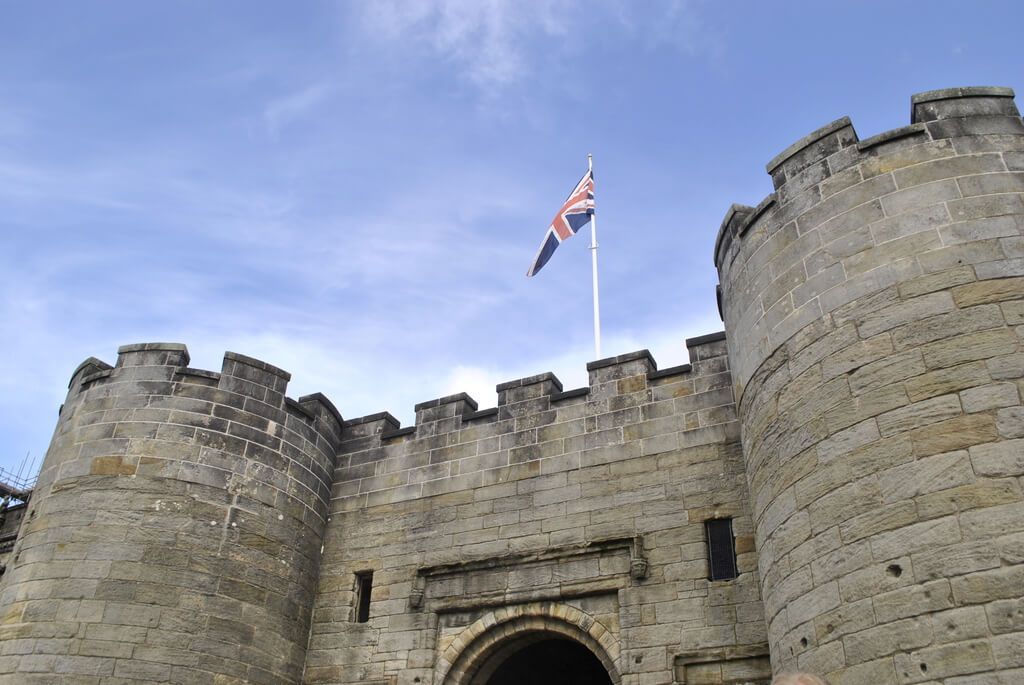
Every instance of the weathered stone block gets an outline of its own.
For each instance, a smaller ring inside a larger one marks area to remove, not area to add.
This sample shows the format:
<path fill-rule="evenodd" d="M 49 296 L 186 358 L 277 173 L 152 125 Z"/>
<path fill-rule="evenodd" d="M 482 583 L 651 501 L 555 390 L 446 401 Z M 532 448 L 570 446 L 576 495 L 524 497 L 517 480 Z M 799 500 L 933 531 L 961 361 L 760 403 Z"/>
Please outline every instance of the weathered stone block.
<path fill-rule="evenodd" d="M 977 475 L 995 477 L 1024 475 L 1024 439 L 1017 439 L 974 445 L 970 450 L 971 461 Z"/>
<path fill-rule="evenodd" d="M 974 474 L 968 452 L 959 451 L 929 456 L 879 473 L 880 490 L 882 501 L 888 503 L 906 500 L 920 495 L 965 485 L 974 481 Z"/>
<path fill-rule="evenodd" d="M 863 663 L 896 652 L 910 650 L 928 645 L 932 640 L 932 628 L 930 622 L 925 619 L 913 618 L 878 626 L 843 637 L 844 650 L 848 664 Z"/>
<path fill-rule="evenodd" d="M 959 307 L 966 307 L 981 304 L 1024 298 L 1024 277 L 993 280 L 986 280 L 955 287 L 952 289 L 953 297 Z"/>

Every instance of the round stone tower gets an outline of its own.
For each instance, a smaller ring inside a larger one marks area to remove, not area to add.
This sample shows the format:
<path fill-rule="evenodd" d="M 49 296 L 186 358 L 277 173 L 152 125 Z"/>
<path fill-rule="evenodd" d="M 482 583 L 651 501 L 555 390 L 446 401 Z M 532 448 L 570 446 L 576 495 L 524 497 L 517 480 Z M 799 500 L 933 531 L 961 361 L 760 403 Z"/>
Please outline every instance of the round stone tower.
<path fill-rule="evenodd" d="M 301 677 L 341 416 L 320 394 L 294 401 L 284 396 L 290 374 L 257 360 L 227 352 L 220 374 L 188 368 L 189 354 L 182 344 L 154 343 L 121 347 L 115 368 L 91 358 L 76 370 L 0 593 L 0 631 L 5 647 L 0 663 L 2 682 L 87 682 L 94 681 L 196 683 L 298 683 Z"/>
<path fill-rule="evenodd" d="M 776 191 L 756 208 L 733 206 L 727 215 L 714 250 L 755 516 L 761 580 L 774 670 L 802 668 L 830 675 L 833 683 L 952 683 L 969 673 L 1023 673 L 1024 659 L 1024 508 L 1021 491 L 1024 462 L 1024 128 L 1009 88 L 960 88 L 914 95 L 911 125 L 860 142 L 848 118 L 840 119 L 795 143 L 767 165 Z"/>

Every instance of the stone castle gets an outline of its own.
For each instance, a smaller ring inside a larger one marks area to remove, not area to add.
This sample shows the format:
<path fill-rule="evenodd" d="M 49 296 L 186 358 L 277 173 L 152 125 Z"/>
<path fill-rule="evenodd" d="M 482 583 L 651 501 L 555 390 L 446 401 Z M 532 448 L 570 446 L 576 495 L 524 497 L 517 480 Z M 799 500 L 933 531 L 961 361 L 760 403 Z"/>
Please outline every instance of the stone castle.
<path fill-rule="evenodd" d="M 566 390 L 550 372 L 500 384 L 497 408 L 481 409 L 464 393 L 418 404 L 414 426 L 403 427 L 387 412 L 346 421 L 324 396 L 287 397 L 288 373 L 258 360 L 228 352 L 218 373 L 191 368 L 184 345 L 157 343 L 122 346 L 114 367 L 91 357 L 74 371 L 58 425 L 0 583 L 0 683 L 88 683 L 470 685 L 489 683 L 764 684 L 777 672 L 799 668 L 826 675 L 833 684 L 1006 685 L 1024 680 L 1024 126 L 1009 88 L 939 90 L 913 96 L 911 124 L 861 141 L 845 117 L 793 144 L 767 165 L 776 190 L 756 207 L 732 206 L 714 247 L 725 332 L 687 340 L 691 364 L 660 370 L 646 350 L 590 363 L 588 387 Z"/>

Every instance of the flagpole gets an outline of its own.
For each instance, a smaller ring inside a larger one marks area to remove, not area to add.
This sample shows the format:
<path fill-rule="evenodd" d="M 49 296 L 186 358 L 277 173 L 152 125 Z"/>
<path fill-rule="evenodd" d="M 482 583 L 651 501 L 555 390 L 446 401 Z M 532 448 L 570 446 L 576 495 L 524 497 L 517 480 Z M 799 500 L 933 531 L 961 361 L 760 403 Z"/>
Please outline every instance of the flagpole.
<path fill-rule="evenodd" d="M 601 359 L 600 315 L 599 303 L 598 270 L 597 265 L 598 261 L 597 254 L 598 245 L 596 235 L 596 211 L 591 216 L 591 242 L 590 249 L 592 257 L 593 306 L 594 320 L 595 350 L 595 359 Z M 588 169 L 592 177 L 592 154 L 588 154 Z"/>

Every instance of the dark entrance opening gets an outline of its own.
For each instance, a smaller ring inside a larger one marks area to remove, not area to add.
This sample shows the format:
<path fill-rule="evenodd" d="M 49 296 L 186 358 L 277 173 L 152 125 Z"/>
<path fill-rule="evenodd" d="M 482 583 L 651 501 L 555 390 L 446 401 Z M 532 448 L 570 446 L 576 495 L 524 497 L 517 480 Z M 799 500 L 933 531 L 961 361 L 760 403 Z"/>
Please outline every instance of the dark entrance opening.
<path fill-rule="evenodd" d="M 506 657 L 487 680 L 487 685 L 594 685 L 613 685 L 609 675 L 597 657 L 583 645 L 568 639 L 551 638 L 530 643 Z"/>

